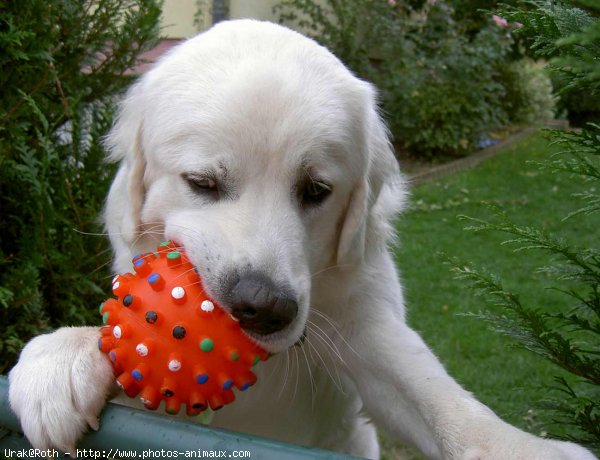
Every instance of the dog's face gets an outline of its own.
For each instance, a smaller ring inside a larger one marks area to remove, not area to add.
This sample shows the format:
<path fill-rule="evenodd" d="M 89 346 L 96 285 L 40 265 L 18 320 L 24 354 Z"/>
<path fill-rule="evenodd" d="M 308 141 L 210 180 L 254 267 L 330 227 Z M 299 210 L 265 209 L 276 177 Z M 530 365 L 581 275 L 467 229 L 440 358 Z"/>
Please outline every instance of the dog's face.
<path fill-rule="evenodd" d="M 232 46 L 221 46 L 217 32 L 230 35 L 257 24 L 240 22 L 236 31 L 233 25 L 222 26 L 179 47 L 133 88 L 110 140 L 114 152 L 124 148 L 129 151 L 109 196 L 106 219 L 117 253 L 125 230 L 111 231 L 111 220 L 133 220 L 137 228 L 127 243 L 130 247 L 166 238 L 180 242 L 201 275 L 206 291 L 236 318 L 248 334 L 274 353 L 291 346 L 301 338 L 308 315 L 314 276 L 332 267 L 357 264 L 363 256 L 368 213 L 373 203 L 373 190 L 381 187 L 384 170 L 368 175 L 369 170 L 383 167 L 371 156 L 377 142 L 389 148 L 384 129 L 377 115 L 371 86 L 355 78 L 333 56 L 310 40 L 276 26 L 268 25 L 286 41 L 287 53 L 280 53 L 280 43 L 259 42 L 254 50 L 244 50 L 245 42 Z M 126 184 L 129 198 L 114 205 Z"/>

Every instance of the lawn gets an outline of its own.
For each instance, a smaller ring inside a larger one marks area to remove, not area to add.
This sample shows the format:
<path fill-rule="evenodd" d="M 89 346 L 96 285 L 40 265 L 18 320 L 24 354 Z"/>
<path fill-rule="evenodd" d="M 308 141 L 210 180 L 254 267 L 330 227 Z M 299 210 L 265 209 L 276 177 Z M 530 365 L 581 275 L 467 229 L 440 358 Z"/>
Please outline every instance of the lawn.
<path fill-rule="evenodd" d="M 546 289 L 555 282 L 536 270 L 551 262 L 545 253 L 531 251 L 515 253 L 512 247 L 500 244 L 509 236 L 495 233 L 475 233 L 463 230 L 469 224 L 458 219 L 459 214 L 489 219 L 493 216 L 481 202 L 495 202 L 504 208 L 514 222 L 543 228 L 579 245 L 596 245 L 600 217 L 576 218 L 563 223 L 561 219 L 582 204 L 572 195 L 582 190 L 581 180 L 540 170 L 540 166 L 530 163 L 548 158 L 554 149 L 548 148 L 548 140 L 538 133 L 515 144 L 499 155 L 470 170 L 413 188 L 409 209 L 397 220 L 400 239 L 396 252 L 397 261 L 404 283 L 409 322 L 422 336 L 455 378 L 506 421 L 537 434 L 544 433 L 544 417 L 535 405 L 548 394 L 542 385 L 550 383 L 560 370 L 531 353 L 512 347 L 513 342 L 492 331 L 483 321 L 463 315 L 477 312 L 487 307 L 480 298 L 476 297 L 463 281 L 456 279 L 441 254 L 460 259 L 500 275 L 506 287 L 520 294 L 523 303 L 550 311 L 565 310 L 571 301 L 555 291 Z M 398 454 L 393 445 L 385 441 L 384 458 L 396 458 Z"/>

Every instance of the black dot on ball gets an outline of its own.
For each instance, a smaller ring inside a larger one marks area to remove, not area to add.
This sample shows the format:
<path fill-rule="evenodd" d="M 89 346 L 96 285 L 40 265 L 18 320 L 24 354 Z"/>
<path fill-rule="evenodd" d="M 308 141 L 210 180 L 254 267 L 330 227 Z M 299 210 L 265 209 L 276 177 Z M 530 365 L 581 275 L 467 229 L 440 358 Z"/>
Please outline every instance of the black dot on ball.
<path fill-rule="evenodd" d="M 150 324 L 154 324 L 157 321 L 158 317 L 157 313 L 153 311 L 147 311 L 145 315 L 146 322 Z"/>
<path fill-rule="evenodd" d="M 129 307 L 133 302 L 133 296 L 129 294 L 125 296 L 124 296 L 122 301 L 124 306 Z"/>
<path fill-rule="evenodd" d="M 168 388 L 166 388 L 162 390 L 162 395 L 165 397 L 171 397 L 175 395 L 174 391 Z"/>
<path fill-rule="evenodd" d="M 175 326 L 172 331 L 172 333 L 173 337 L 177 339 L 181 339 L 185 337 L 186 333 L 185 328 L 182 326 Z"/>
<path fill-rule="evenodd" d="M 192 405 L 192 408 L 198 410 L 202 409 L 206 406 L 204 404 L 200 403 L 196 403 Z"/>

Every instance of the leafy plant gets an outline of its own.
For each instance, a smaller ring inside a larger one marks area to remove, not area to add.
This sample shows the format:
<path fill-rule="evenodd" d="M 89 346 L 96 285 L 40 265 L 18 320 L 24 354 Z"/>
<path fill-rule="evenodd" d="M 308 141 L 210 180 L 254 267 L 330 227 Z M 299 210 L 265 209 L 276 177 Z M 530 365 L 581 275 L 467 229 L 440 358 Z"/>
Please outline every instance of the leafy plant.
<path fill-rule="evenodd" d="M 522 59 L 509 63 L 508 65 L 499 67 L 500 81 L 505 90 L 503 105 L 512 123 L 524 125 L 538 124 L 554 118 L 556 107 L 556 97 L 553 93 L 553 84 L 545 69 L 528 59 Z"/>
<path fill-rule="evenodd" d="M 457 20 L 453 9 L 448 2 L 361 0 L 340 1 L 336 0 L 285 0 L 275 7 L 281 21 L 294 26 L 326 46 L 361 77 L 372 81 L 381 89 L 383 110 L 398 145 L 416 155 L 430 157 L 442 154 L 465 154 L 471 152 L 484 132 L 507 124 L 510 110 L 533 110 L 548 100 L 538 101 L 541 87 L 538 74 L 526 73 L 528 85 L 512 88 L 520 94 L 508 101 L 504 84 L 511 81 L 503 77 L 503 66 L 512 55 L 513 40 L 510 31 L 496 25 L 488 17 L 485 22 L 474 27 L 469 18 L 479 17 L 480 12 L 470 15 L 465 8 L 461 9 L 461 20 Z M 524 103 L 524 107 L 516 107 L 516 103 Z M 534 94 L 523 94 L 532 90 Z"/>
<path fill-rule="evenodd" d="M 455 264 L 455 270 L 497 308 L 479 314 L 498 331 L 516 340 L 519 345 L 547 359 L 567 371 L 567 376 L 557 376 L 553 384 L 549 383 L 550 394 L 541 406 L 553 414 L 555 422 L 568 428 L 567 438 L 600 450 L 600 249 L 593 247 L 579 247 L 539 228 L 518 225 L 500 208 L 492 207 L 496 218 L 489 220 L 469 219 L 473 224 L 470 228 L 475 231 L 498 231 L 508 234 L 511 238 L 505 243 L 517 245 L 519 251 L 542 250 L 550 256 L 549 264 L 539 270 L 554 282 L 552 288 L 564 296 L 564 310 L 558 313 L 545 312 L 543 306 L 530 306 L 523 303 L 517 294 L 505 289 L 500 279 L 483 271 L 466 268 L 464 264 Z M 552 57 L 551 64 L 553 70 L 568 79 L 567 87 L 587 91 L 588 97 L 598 97 L 600 90 L 600 6 L 587 1 L 558 4 L 542 1 L 535 3 L 537 10 L 530 16 L 517 9 L 511 10 L 512 17 L 523 21 L 525 34 L 531 34 L 532 45 Z M 557 174 L 567 174 L 582 185 L 581 191 L 576 195 L 584 204 L 564 218 L 564 226 L 576 219 L 583 219 L 600 211 L 600 125 L 589 122 L 582 131 L 552 131 L 553 140 L 563 150 L 541 166 L 550 172 Z M 582 5 L 586 10 L 575 8 Z"/>
<path fill-rule="evenodd" d="M 588 97 L 590 90 L 597 94 L 600 89 L 600 81 L 598 77 L 598 49 L 600 45 L 600 25 L 597 20 L 598 6 L 594 0 L 585 0 L 562 2 L 555 2 L 548 0 L 533 0 L 521 3 L 519 7 L 506 6 L 499 12 L 509 20 L 523 23 L 527 27 L 514 31 L 515 34 L 524 38 L 535 56 L 550 60 L 548 68 L 552 73 L 554 84 L 560 95 L 561 107 L 567 111 L 571 120 L 583 125 L 587 119 L 600 120 L 600 99 Z"/>
<path fill-rule="evenodd" d="M 100 140 L 112 123 L 114 97 L 131 82 L 139 54 L 155 42 L 158 34 L 159 4 L 154 0 L 105 0 L 101 1 L 53 0 L 0 0 L 0 129 L 0 205 L 3 215 L 0 224 L 0 370 L 6 370 L 14 361 L 23 343 L 35 334 L 62 325 L 96 322 L 96 307 L 108 285 L 108 250 L 105 238 L 96 235 L 103 230 L 97 219 L 114 167 L 104 163 Z"/>
<path fill-rule="evenodd" d="M 404 23 L 405 45 L 398 41 L 390 42 L 382 68 L 380 85 L 384 95 L 384 108 L 388 116 L 391 129 L 400 145 L 416 155 L 430 157 L 441 154 L 464 154 L 473 150 L 475 142 L 483 132 L 504 125 L 508 120 L 505 105 L 505 89 L 500 82 L 500 63 L 505 62 L 512 42 L 510 36 L 502 29 L 491 23 L 471 38 L 464 34 L 460 24 L 453 19 L 453 10 L 441 2 L 437 2 L 422 11 L 421 15 L 412 17 Z"/>

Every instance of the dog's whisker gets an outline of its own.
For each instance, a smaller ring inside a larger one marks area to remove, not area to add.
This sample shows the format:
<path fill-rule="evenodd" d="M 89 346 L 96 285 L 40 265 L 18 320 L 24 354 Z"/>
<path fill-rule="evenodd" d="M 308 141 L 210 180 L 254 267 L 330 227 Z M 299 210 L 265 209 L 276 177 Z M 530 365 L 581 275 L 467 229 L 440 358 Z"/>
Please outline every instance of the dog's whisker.
<path fill-rule="evenodd" d="M 304 347 L 300 347 L 301 350 L 304 356 L 307 368 L 311 390 L 311 410 L 315 411 L 314 410 L 314 406 L 316 390 L 316 383 L 314 380 L 310 364 L 305 350 Z"/>
<path fill-rule="evenodd" d="M 318 340 L 326 346 L 322 349 L 329 361 L 333 366 L 333 370 L 337 378 L 337 382 L 339 383 L 340 387 L 343 387 L 336 359 L 332 355 L 332 350 L 335 354 L 335 352 L 322 336 L 313 329 L 311 331 Z M 341 360 L 344 365 L 346 364 Z"/>
<path fill-rule="evenodd" d="M 289 374 L 290 367 L 289 364 L 289 349 L 286 349 L 285 359 L 286 367 L 284 377 L 283 385 L 282 385 L 278 395 L 278 399 L 280 399 L 285 389 L 287 382 Z"/>
<path fill-rule="evenodd" d="M 318 276 L 322 275 L 322 274 L 334 269 L 341 268 L 346 268 L 354 266 L 350 264 L 337 264 L 325 268 L 316 272 L 312 274 L 311 275 L 311 279 L 313 279 Z"/>
<path fill-rule="evenodd" d="M 292 402 L 294 401 L 296 396 L 299 382 L 299 375 L 300 371 L 299 364 L 299 357 L 297 347 L 292 347 L 294 351 L 295 361 L 296 366 L 295 367 L 296 372 L 296 376 L 294 388 L 292 396 Z"/>
<path fill-rule="evenodd" d="M 321 338 L 323 341 L 329 348 L 339 359 L 346 367 L 346 364 L 337 346 L 324 330 L 315 323 L 307 318 L 307 322 L 314 328 L 316 328 L 321 332 L 319 333 L 313 329 L 313 333 Z"/>
<path fill-rule="evenodd" d="M 341 393 L 345 395 L 345 393 L 342 388 L 341 381 L 338 382 L 334 377 L 322 356 L 319 352 L 316 346 L 309 341 L 307 341 L 308 345 L 314 350 L 322 364 L 325 370 L 331 379 L 332 382 Z M 309 329 L 310 333 L 315 331 L 310 331 L 310 327 Z M 338 375 L 338 380 L 339 378 L 339 373 Z"/>
<path fill-rule="evenodd" d="M 342 341 L 356 356 L 362 360 L 365 360 L 360 353 L 349 343 L 341 332 L 339 326 L 335 324 L 333 320 L 329 318 L 326 314 L 320 311 L 316 307 L 312 306 L 311 307 L 310 311 L 315 313 L 328 322 L 333 329 L 339 336 Z"/>

